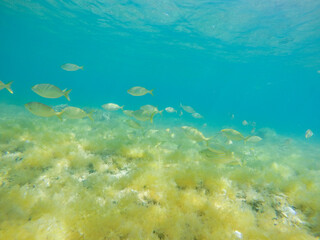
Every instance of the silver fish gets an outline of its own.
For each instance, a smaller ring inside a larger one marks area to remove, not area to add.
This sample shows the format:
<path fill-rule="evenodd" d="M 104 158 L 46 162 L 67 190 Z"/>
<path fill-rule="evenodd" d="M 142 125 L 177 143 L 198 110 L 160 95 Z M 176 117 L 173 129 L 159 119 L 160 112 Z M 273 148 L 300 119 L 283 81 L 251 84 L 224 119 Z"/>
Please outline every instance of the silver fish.
<path fill-rule="evenodd" d="M 261 141 L 263 139 L 261 137 L 257 136 L 250 136 L 244 139 L 246 140 L 243 141 L 248 142 L 256 143 Z"/>
<path fill-rule="evenodd" d="M 26 104 L 25 105 L 26 109 L 30 111 L 32 114 L 43 117 L 49 117 L 56 116 L 61 120 L 62 120 L 61 116 L 62 112 L 58 112 L 54 111 L 54 109 L 49 106 L 46 105 L 39 102 L 30 102 Z"/>
<path fill-rule="evenodd" d="M 150 93 L 153 97 L 153 89 L 151 90 L 147 90 L 146 88 L 137 86 L 138 87 L 133 87 L 128 90 L 127 92 L 132 95 L 135 96 L 142 96 L 148 94 L 146 93 Z"/>
<path fill-rule="evenodd" d="M 178 111 L 176 110 L 175 109 L 171 107 L 168 107 L 164 109 L 169 113 L 173 113 Z"/>
<path fill-rule="evenodd" d="M 146 121 L 150 120 L 152 124 L 153 121 L 153 118 L 156 113 L 152 113 L 145 111 L 141 109 L 138 110 L 134 111 L 133 110 L 132 115 L 133 117 L 140 121 Z"/>
<path fill-rule="evenodd" d="M 66 71 L 76 71 L 80 69 L 83 70 L 83 66 L 79 66 L 75 64 L 67 63 L 62 65 L 61 64 L 61 68 L 65 70 Z"/>
<path fill-rule="evenodd" d="M 103 105 L 102 104 L 102 108 L 103 108 L 109 111 L 115 111 L 121 109 L 122 109 L 122 111 L 124 106 L 119 106 L 118 104 L 112 103 L 108 103 Z"/>
<path fill-rule="evenodd" d="M 195 118 L 200 119 L 204 117 L 200 114 L 198 113 L 192 113 L 192 116 Z"/>
<path fill-rule="evenodd" d="M 51 84 L 38 84 L 34 86 L 33 85 L 32 89 L 35 93 L 43 97 L 48 98 L 58 98 L 62 96 L 64 96 L 66 97 L 68 101 L 70 101 L 69 94 L 71 92 L 71 88 L 70 90 L 62 90 L 59 88 Z"/>
<path fill-rule="evenodd" d="M 238 141 L 246 139 L 245 138 L 241 133 L 233 129 L 225 129 L 221 130 L 222 134 L 230 140 Z"/>
<path fill-rule="evenodd" d="M 91 120 L 94 121 L 92 114 L 93 112 L 88 113 L 83 110 L 79 108 L 70 106 L 63 109 L 62 114 L 65 117 L 69 119 L 81 119 L 87 117 Z"/>
<path fill-rule="evenodd" d="M 187 136 L 189 138 L 197 142 L 203 141 L 207 142 L 208 145 L 208 141 L 212 138 L 206 138 L 203 134 L 202 132 L 197 129 L 193 127 L 187 126 L 182 126 L 182 128 Z"/>
<path fill-rule="evenodd" d="M 183 103 L 180 103 L 180 107 L 185 111 L 192 114 L 195 113 L 197 112 L 190 106 L 186 106 L 181 104 Z"/>

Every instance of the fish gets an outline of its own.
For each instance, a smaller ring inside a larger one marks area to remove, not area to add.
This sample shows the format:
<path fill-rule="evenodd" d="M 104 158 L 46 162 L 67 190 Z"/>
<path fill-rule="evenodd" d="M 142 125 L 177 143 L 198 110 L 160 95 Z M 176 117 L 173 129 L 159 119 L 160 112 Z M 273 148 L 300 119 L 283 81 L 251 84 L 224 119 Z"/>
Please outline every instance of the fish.
<path fill-rule="evenodd" d="M 122 109 L 122 111 L 124 106 L 119 106 L 118 104 L 112 103 L 108 103 L 103 105 L 102 104 L 102 108 L 106 109 L 104 110 L 112 111 L 116 111 L 120 109 Z"/>
<path fill-rule="evenodd" d="M 199 153 L 206 159 L 211 160 L 215 163 L 218 164 L 222 164 L 239 165 L 241 166 L 242 165 L 240 159 L 235 158 L 234 152 L 233 152 L 226 150 L 222 150 L 216 149 L 209 147 L 207 147 L 207 148 L 200 151 Z"/>
<path fill-rule="evenodd" d="M 131 127 L 137 129 L 139 129 L 143 127 L 137 122 L 131 119 L 127 119 L 126 121 L 125 119 L 126 124 Z"/>
<path fill-rule="evenodd" d="M 146 121 L 150 120 L 152 124 L 153 122 L 153 118 L 156 113 L 154 112 L 155 113 L 150 113 L 141 109 L 137 110 L 132 112 L 132 116 L 136 119 L 140 121 Z"/>
<path fill-rule="evenodd" d="M 249 123 L 245 120 L 243 120 L 242 123 L 243 126 L 247 126 L 248 124 Z"/>
<path fill-rule="evenodd" d="M 204 117 L 200 114 L 198 113 L 192 113 L 192 116 L 195 118 L 200 119 Z"/>
<path fill-rule="evenodd" d="M 75 64 L 69 63 L 67 63 L 62 65 L 61 64 L 61 68 L 66 71 L 76 71 L 80 69 L 83 70 L 83 66 L 79 66 Z"/>
<path fill-rule="evenodd" d="M 137 86 L 135 87 L 133 87 L 126 91 L 130 94 L 134 96 L 142 96 L 148 94 L 146 93 L 150 93 L 153 97 L 153 90 L 155 89 L 149 90 L 145 89 L 147 88 Z"/>
<path fill-rule="evenodd" d="M 126 116 L 131 117 L 133 117 L 132 113 L 135 111 L 131 110 L 123 110 L 123 112 Z"/>
<path fill-rule="evenodd" d="M 245 138 L 244 141 L 247 142 L 256 143 L 261 141 L 263 139 L 261 137 L 257 136 L 249 136 Z"/>
<path fill-rule="evenodd" d="M 150 113 L 150 114 L 155 113 L 155 114 L 160 113 L 158 114 L 162 115 L 163 110 L 159 111 L 158 108 L 152 105 L 143 105 L 145 106 L 141 106 L 140 109 Z"/>
<path fill-rule="evenodd" d="M 183 111 L 181 110 L 180 109 L 179 117 L 181 117 L 183 115 Z"/>
<path fill-rule="evenodd" d="M 245 137 L 239 132 L 233 129 L 225 129 L 221 130 L 222 134 L 230 140 L 236 141 L 240 141 L 245 139 Z"/>
<path fill-rule="evenodd" d="M 91 120 L 94 121 L 93 117 L 92 116 L 93 111 L 89 113 L 86 112 L 80 108 L 76 107 L 69 106 L 69 107 L 64 108 L 62 112 L 62 116 L 67 118 L 70 119 L 81 119 L 87 117 Z"/>
<path fill-rule="evenodd" d="M 39 102 L 30 102 L 24 105 L 26 109 L 32 113 L 32 114 L 43 117 L 49 117 L 56 116 L 61 120 L 62 120 L 61 116 L 62 112 L 58 112 L 54 111 L 54 109 L 49 106 L 46 105 Z"/>
<path fill-rule="evenodd" d="M 0 83 L 0 90 L 4 89 L 5 87 L 12 95 L 13 93 L 13 92 L 11 88 L 11 83 L 12 85 L 13 81 L 9 82 L 10 83 L 4 84 L 1 80 Z"/>
<path fill-rule="evenodd" d="M 180 107 L 185 111 L 192 114 L 195 113 L 197 112 L 190 106 L 186 106 L 181 104 L 183 103 L 180 103 Z"/>
<path fill-rule="evenodd" d="M 35 93 L 43 97 L 48 98 L 58 98 L 62 96 L 65 96 L 69 102 L 70 100 L 69 93 L 71 92 L 71 88 L 70 90 L 62 90 L 59 88 L 51 84 L 38 84 L 34 86 L 33 85 L 32 89 Z"/>
<path fill-rule="evenodd" d="M 176 112 L 177 114 L 177 110 L 175 110 L 175 109 L 171 107 L 167 107 L 166 109 L 165 107 L 165 111 L 169 113 L 173 113 Z"/>
<path fill-rule="evenodd" d="M 182 128 L 189 139 L 193 140 L 197 142 L 205 141 L 207 144 L 208 146 L 208 141 L 212 138 L 209 138 L 205 137 L 203 133 L 197 129 L 193 127 L 187 126 L 182 126 Z"/>
<path fill-rule="evenodd" d="M 305 132 L 305 138 L 307 139 L 313 136 L 313 132 L 309 129 Z"/>

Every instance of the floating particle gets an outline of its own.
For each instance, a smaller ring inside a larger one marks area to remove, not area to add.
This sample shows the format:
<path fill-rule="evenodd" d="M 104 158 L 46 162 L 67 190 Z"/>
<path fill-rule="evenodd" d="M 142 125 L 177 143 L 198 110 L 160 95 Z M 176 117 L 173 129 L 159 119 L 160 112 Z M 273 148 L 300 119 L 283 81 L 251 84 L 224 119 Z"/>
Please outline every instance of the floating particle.
<path fill-rule="evenodd" d="M 305 132 L 305 138 L 307 139 L 313 136 L 313 132 L 309 129 Z"/>

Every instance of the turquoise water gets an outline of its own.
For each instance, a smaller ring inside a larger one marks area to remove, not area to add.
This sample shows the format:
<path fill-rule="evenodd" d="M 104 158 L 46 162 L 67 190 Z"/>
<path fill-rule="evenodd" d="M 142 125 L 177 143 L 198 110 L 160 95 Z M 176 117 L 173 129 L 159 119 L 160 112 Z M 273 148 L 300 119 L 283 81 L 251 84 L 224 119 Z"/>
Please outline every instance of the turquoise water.
<path fill-rule="evenodd" d="M 41 1 L 1 0 L 0 5 L 0 80 L 5 83 L 12 81 L 13 95 L 5 89 L 0 90 L 0 213 L 0 239 L 83 239 L 296 239 L 317 240 L 320 236 L 320 174 L 320 16 L 320 2 L 313 0 L 272 0 L 268 1 L 248 0 L 162 0 Z M 107 103 L 116 103 L 128 110 L 138 110 L 142 105 L 151 104 L 161 109 L 171 106 L 179 112 L 155 115 L 153 123 L 136 121 L 142 126 L 139 130 L 128 126 L 128 118 L 121 111 L 109 112 L 100 107 Z M 23 105 L 33 101 L 40 102 L 60 110 L 67 105 L 78 107 L 93 113 L 94 123 L 88 119 L 44 118 L 32 115 Z M 32 91 L 30 87 L 41 83 L 50 83 L 62 89 L 71 89 L 70 102 L 64 97 L 53 99 L 43 98 Z M 246 136 L 255 135 L 262 138 L 261 142 L 253 143 L 228 139 L 219 131 L 228 128 L 236 129 Z M 155 94 L 135 97 L 127 93 L 128 88 L 141 85 Z M 182 131 L 181 126 L 195 126 L 205 137 L 198 140 L 195 135 Z M 203 118 L 197 119 L 181 109 L 180 103 L 194 108 Z M 85 68 L 74 72 L 63 71 L 61 64 L 74 63 Z M 309 128 L 315 134 L 306 140 L 305 133 Z M 209 149 L 215 149 L 208 156 L 203 151 Z M 241 124 L 246 119 L 248 126 Z"/>
<path fill-rule="evenodd" d="M 316 1 L 184 1 L 94 1 L 84 2 L 80 1 L 48 2 L 36 3 L 21 1 L 2 1 L 0 28 L 2 35 L 1 40 L 1 78 L 3 82 L 14 81 L 15 96 L 1 91 L 1 102 L 20 104 L 30 101 L 42 101 L 49 104 L 57 104 L 66 103 L 65 99 L 50 100 L 42 99 L 29 90 L 36 83 L 51 83 L 64 88 L 72 88 L 72 103 L 78 106 L 92 106 L 97 107 L 108 102 L 116 102 L 129 108 L 146 103 L 157 105 L 161 108 L 168 106 L 177 107 L 180 102 L 192 106 L 206 118 L 206 122 L 221 124 L 228 120 L 228 114 L 234 114 L 240 122 L 245 119 L 257 122 L 261 126 L 268 126 L 284 132 L 302 136 L 307 128 L 312 129 L 317 139 L 320 118 L 319 105 L 320 78 L 319 71 L 320 36 L 319 27 L 320 4 Z M 137 84 L 155 90 L 155 97 L 134 98 L 126 93 L 127 89 Z M 59 65 L 69 62 L 84 66 L 84 71 L 64 72 Z"/>

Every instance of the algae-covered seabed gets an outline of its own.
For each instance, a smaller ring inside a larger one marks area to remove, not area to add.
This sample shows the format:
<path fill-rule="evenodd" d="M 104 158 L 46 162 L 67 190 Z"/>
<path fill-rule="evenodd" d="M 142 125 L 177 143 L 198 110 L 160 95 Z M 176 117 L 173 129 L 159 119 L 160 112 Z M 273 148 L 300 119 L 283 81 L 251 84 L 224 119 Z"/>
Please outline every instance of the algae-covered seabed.
<path fill-rule="evenodd" d="M 200 152 L 206 144 L 188 139 L 180 128 L 183 122 L 157 124 L 157 120 L 165 117 L 157 116 L 154 124 L 146 123 L 143 129 L 131 129 L 125 122 L 126 117 L 119 113 L 108 113 L 98 110 L 94 115 L 96 120 L 92 122 L 88 119 L 58 121 L 57 117 L 43 118 L 33 116 L 21 107 L 12 106 L 1 104 L 0 112 L 0 239 L 94 239 L 230 239 L 318 239 L 320 232 L 320 146 L 310 139 L 289 139 L 267 129 L 258 130 L 264 141 L 254 144 L 239 142 L 223 146 L 232 152 L 241 161 L 242 166 L 218 162 L 214 159 L 204 157 Z M 223 138 L 218 134 L 212 139 L 213 143 L 224 144 Z M 203 129 L 206 136 L 211 134 Z"/>

